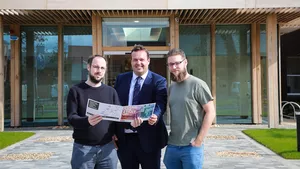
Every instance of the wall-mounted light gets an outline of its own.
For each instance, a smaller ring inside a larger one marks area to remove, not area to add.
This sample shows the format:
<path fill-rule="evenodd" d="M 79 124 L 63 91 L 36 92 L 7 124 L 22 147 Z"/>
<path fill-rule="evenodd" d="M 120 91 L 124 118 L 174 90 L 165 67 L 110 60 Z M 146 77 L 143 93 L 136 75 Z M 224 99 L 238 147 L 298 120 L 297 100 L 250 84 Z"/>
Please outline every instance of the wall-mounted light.
<path fill-rule="evenodd" d="M 133 22 L 137 23 L 140 21 L 136 20 Z"/>

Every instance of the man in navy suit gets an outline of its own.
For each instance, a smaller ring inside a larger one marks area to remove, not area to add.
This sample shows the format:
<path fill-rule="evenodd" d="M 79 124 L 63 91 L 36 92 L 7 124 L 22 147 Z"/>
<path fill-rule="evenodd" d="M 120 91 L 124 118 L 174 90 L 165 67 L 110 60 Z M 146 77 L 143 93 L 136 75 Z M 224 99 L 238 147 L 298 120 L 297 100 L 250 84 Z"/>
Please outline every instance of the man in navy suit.
<path fill-rule="evenodd" d="M 131 52 L 131 64 L 133 71 L 120 74 L 117 78 L 115 84 L 115 88 L 118 94 L 122 106 L 152 103 L 156 103 L 155 110 L 149 120 L 143 122 L 140 118 L 136 119 L 134 123 L 116 123 L 116 133 L 118 149 L 118 156 L 121 163 L 122 169 L 139 169 L 139 164 L 141 164 L 142 169 L 159 169 L 160 167 L 161 149 L 166 146 L 168 135 L 163 119 L 163 115 L 166 109 L 167 97 L 166 79 L 159 75 L 148 70 L 150 62 L 149 52 L 141 45 L 135 45 Z"/>

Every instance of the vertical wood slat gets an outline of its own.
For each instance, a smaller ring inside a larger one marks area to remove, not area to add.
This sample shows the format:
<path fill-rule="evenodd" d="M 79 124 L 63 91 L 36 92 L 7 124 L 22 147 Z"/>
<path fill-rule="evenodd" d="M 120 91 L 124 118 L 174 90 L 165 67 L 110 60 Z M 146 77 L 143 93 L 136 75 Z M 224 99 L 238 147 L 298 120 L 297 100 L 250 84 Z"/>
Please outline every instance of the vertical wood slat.
<path fill-rule="evenodd" d="M 268 106 L 268 124 L 269 128 L 274 128 L 278 127 L 279 121 L 278 112 L 279 114 L 279 108 L 278 87 L 278 64 L 277 43 L 277 15 L 275 14 L 269 14 L 267 17 L 266 23 L 266 28 L 267 34 L 266 32 L 267 42 L 267 84 Z"/>
<path fill-rule="evenodd" d="M 98 50 L 97 45 L 98 47 L 97 40 L 97 36 L 98 38 L 97 33 L 98 35 L 97 26 L 97 14 L 96 16 L 93 12 L 92 17 L 92 34 L 93 48 L 93 52 L 92 50 L 93 55 L 98 54 Z"/>
<path fill-rule="evenodd" d="M 251 50 L 252 56 L 252 122 L 256 124 L 262 123 L 262 104 L 261 79 L 261 59 L 260 52 L 260 24 L 254 22 L 251 26 L 251 46 L 252 52 Z"/>
<path fill-rule="evenodd" d="M 102 55 L 102 20 L 101 16 L 93 14 L 92 17 L 92 28 L 93 44 L 93 55 L 98 54 Z"/>
<path fill-rule="evenodd" d="M 58 80 L 57 84 L 58 88 L 58 98 L 57 102 L 58 108 L 58 125 L 61 126 L 63 125 L 63 121 L 64 117 L 63 118 L 64 104 L 63 100 L 64 94 L 64 85 L 63 74 L 64 70 L 63 59 L 64 59 L 63 52 L 63 27 L 62 25 L 58 25 Z"/>
<path fill-rule="evenodd" d="M 0 72 L 0 132 L 3 132 L 4 130 L 4 103 L 5 99 L 4 90 L 4 51 L 3 49 L 4 45 L 3 34 L 4 30 L 3 21 L 3 16 L 0 16 L 0 69 L 1 67 Z"/>
<path fill-rule="evenodd" d="M 14 67 L 15 71 L 15 77 L 14 75 L 15 81 L 14 87 L 15 89 L 15 106 L 16 104 L 15 111 L 15 126 L 21 126 L 21 104 L 21 76 L 20 71 L 21 73 L 20 67 L 21 69 L 21 64 L 20 59 L 21 61 L 20 54 L 21 40 L 20 25 L 16 25 L 15 28 L 15 35 L 19 37 L 19 40 L 14 41 L 15 59 L 15 63 Z"/>
<path fill-rule="evenodd" d="M 212 23 L 210 27 L 211 39 L 211 79 L 212 77 L 211 81 L 212 95 L 214 98 L 214 102 L 215 110 L 217 110 L 216 107 L 217 96 L 216 95 L 216 63 L 216 34 L 215 36 L 216 27 L 215 23 Z M 217 118 L 215 118 L 213 122 L 215 125 L 217 122 Z"/>
<path fill-rule="evenodd" d="M 10 86 L 14 86 L 15 84 L 15 60 L 16 62 L 15 55 L 15 48 L 14 41 L 11 41 L 11 52 L 10 69 Z M 13 127 L 15 126 L 15 112 L 16 107 L 15 100 L 15 88 L 13 87 L 11 87 L 10 96 L 10 116 L 11 120 L 10 122 L 10 126 Z M 15 29 L 15 25 L 10 25 L 10 30 L 14 30 Z"/>
<path fill-rule="evenodd" d="M 103 46 L 102 43 L 102 20 L 101 16 L 98 16 L 97 19 L 97 41 L 98 47 L 97 45 L 98 50 L 98 54 L 103 55 L 102 46 Z"/>
<path fill-rule="evenodd" d="M 20 109 L 21 103 L 21 88 L 22 90 L 20 79 L 20 41 L 21 41 L 20 36 L 20 25 L 11 25 L 9 29 L 13 30 L 13 35 L 18 36 L 19 40 L 11 41 L 11 52 L 10 71 L 10 76 L 11 94 L 10 93 L 11 100 L 11 126 L 13 127 L 17 127 L 21 125 L 21 113 Z"/>
<path fill-rule="evenodd" d="M 174 46 L 175 48 L 179 48 L 179 18 L 174 18 L 175 22 L 174 25 L 175 23 L 174 28 L 175 30 L 174 31 L 175 35 L 174 40 L 175 41 L 174 44 L 175 42 Z"/>
<path fill-rule="evenodd" d="M 170 14 L 170 45 L 169 45 L 171 49 L 175 48 L 175 17 L 173 13 L 171 16 Z"/>

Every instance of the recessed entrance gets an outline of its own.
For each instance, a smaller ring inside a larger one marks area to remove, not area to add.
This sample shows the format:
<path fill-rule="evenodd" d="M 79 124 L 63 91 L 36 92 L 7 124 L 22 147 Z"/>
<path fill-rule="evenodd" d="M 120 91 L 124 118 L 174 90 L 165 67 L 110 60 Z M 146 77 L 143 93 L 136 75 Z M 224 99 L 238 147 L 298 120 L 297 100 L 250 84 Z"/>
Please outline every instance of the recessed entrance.
<path fill-rule="evenodd" d="M 132 71 L 131 64 L 131 57 L 130 52 L 104 52 L 104 56 L 106 57 L 107 61 L 108 67 L 105 79 L 105 83 L 110 86 L 114 86 L 115 81 L 117 76 L 121 73 Z M 164 77 L 168 80 L 166 63 L 166 56 L 167 51 L 150 51 L 150 61 L 149 70 L 150 70 Z"/>

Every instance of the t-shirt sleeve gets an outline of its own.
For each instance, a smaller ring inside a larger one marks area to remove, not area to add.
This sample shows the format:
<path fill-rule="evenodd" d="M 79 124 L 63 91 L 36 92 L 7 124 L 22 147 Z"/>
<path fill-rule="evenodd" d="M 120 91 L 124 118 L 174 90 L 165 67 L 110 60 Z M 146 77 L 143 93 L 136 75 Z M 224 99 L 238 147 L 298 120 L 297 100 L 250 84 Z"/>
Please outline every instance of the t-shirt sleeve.
<path fill-rule="evenodd" d="M 201 82 L 203 83 L 198 83 L 200 84 L 196 85 L 196 95 L 198 102 L 202 105 L 204 105 L 208 103 L 208 102 L 213 100 L 213 98 L 210 90 L 208 86 L 205 82 Z"/>

